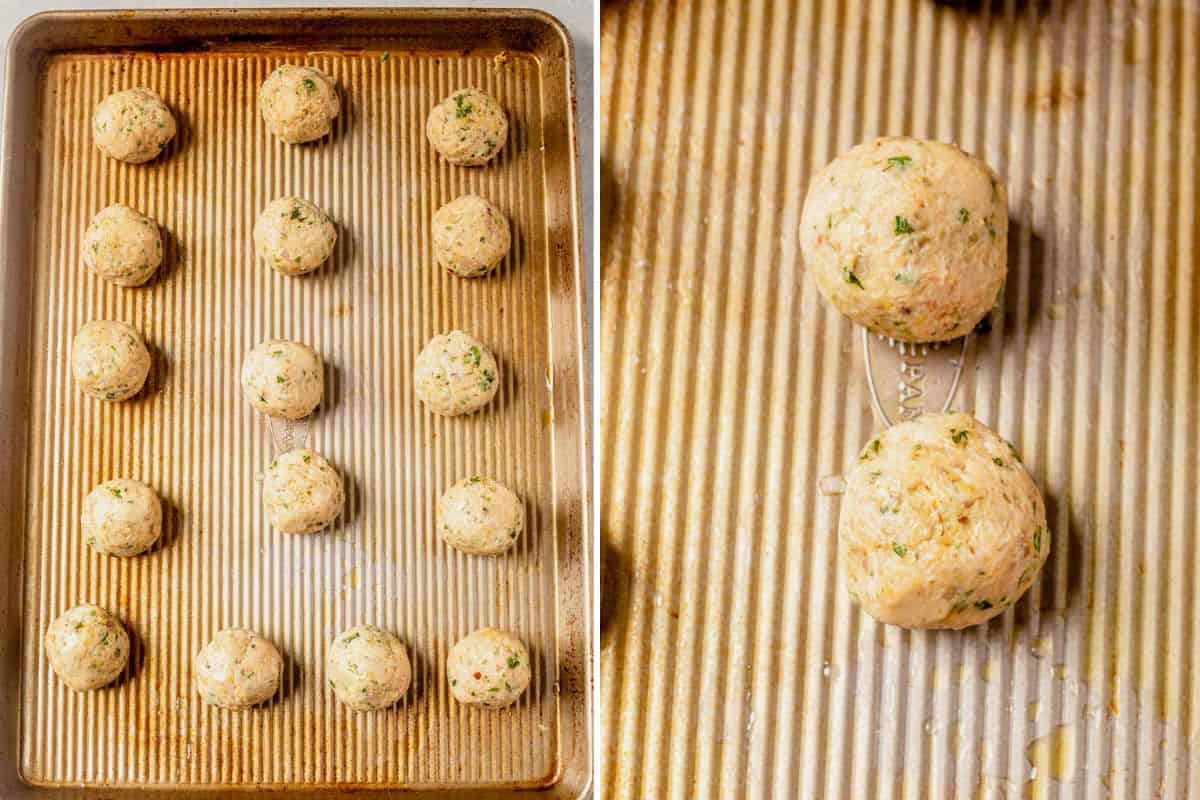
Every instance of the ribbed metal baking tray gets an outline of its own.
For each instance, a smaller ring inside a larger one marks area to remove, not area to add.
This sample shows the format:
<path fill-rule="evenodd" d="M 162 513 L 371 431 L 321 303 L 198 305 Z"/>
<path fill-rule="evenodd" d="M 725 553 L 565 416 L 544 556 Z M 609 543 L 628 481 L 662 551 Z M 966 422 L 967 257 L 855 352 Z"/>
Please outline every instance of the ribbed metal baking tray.
<path fill-rule="evenodd" d="M 8 578 L 0 601 L 0 795 L 39 795 L 22 781 L 104 798 L 119 790 L 285 789 L 307 796 L 351 788 L 412 789 L 416 796 L 500 797 L 527 790 L 574 798 L 590 783 L 587 386 L 572 52 L 569 36 L 554 19 L 534 11 L 382 10 L 209 11 L 45 14 L 27 21 L 10 41 L 4 170 L 0 513 Z M 268 527 L 257 477 L 273 456 L 268 423 L 243 400 L 237 377 L 243 353 L 272 335 L 297 338 L 323 353 L 327 398 L 312 422 L 308 442 L 338 465 L 348 484 L 347 512 L 327 534 L 288 537 Z M 325 645 L 343 628 L 368 621 L 398 632 L 414 660 L 414 685 L 396 709 L 358 716 L 336 703 L 323 678 Z M 41 649 L 41 633 L 57 612 L 86 600 L 118 611 L 136 640 L 129 672 L 113 689 L 75 695 L 53 678 Z M 233 625 L 252 627 L 281 646 L 287 666 L 278 699 L 261 708 L 232 713 L 203 706 L 191 680 L 191 659 L 216 630 Z M 432 523 L 436 498 L 452 482 L 477 470 L 496 476 L 525 498 L 529 524 L 515 552 L 499 559 L 466 558 L 437 541 Z M 469 418 L 432 417 L 413 396 L 412 360 L 431 335 L 459 326 L 491 345 L 503 366 L 496 404 Z M 463 707 L 450 698 L 443 671 L 447 650 L 460 635 L 489 624 L 514 630 L 529 644 L 535 661 L 532 687 L 515 708 L 497 712 Z M 68 377 L 69 341 L 84 320 L 124 318 L 142 331 L 155 353 L 149 388 L 133 402 L 102 405 L 84 398 Z M 82 545 L 78 521 L 82 497 L 100 479 L 138 477 L 158 488 L 167 505 L 164 544 L 131 561 L 98 556 Z M 98 281 L 80 265 L 80 234 L 95 211 L 118 200 L 153 216 L 167 232 L 166 265 L 145 289 L 120 289 Z M 496 275 L 466 282 L 436 267 L 430 252 L 430 216 L 438 206 L 468 189 L 487 196 L 511 217 L 515 247 Z M 327 142 L 287 147 L 266 133 L 255 103 L 260 82 L 283 61 L 316 65 L 337 79 L 344 107 Z M 285 192 L 300 194 L 330 212 L 341 234 L 332 261 L 312 276 L 286 279 L 255 260 L 250 233 L 258 209 Z M 110 91 L 142 84 L 158 91 L 177 115 L 181 131 L 162 158 L 141 167 L 106 160 L 93 145 L 88 124 L 95 105 Z M 496 95 L 510 116 L 510 140 L 493 166 L 455 169 L 436 158 L 424 137 L 424 119 L 433 103 L 464 84 Z"/>
<path fill-rule="evenodd" d="M 1197 526 L 1200 435 L 1200 304 L 1196 156 L 1200 126 L 1200 8 L 1193 2 L 838 2 L 626 0 L 602 6 L 601 162 L 606 199 L 601 270 L 602 607 L 599 778 L 609 798 L 803 797 L 808 798 L 1200 798 L 1200 544 Z M 837 477 L 876 427 L 858 330 L 820 300 L 799 254 L 799 218 L 810 174 L 853 144 L 886 133 L 948 139 L 985 158 L 1008 181 L 1010 279 L 990 332 L 973 336 L 953 406 L 972 411 L 1016 444 L 1046 496 L 1055 549 L 1029 596 L 988 626 L 961 632 L 910 632 L 878 625 L 850 604 L 836 563 Z"/>

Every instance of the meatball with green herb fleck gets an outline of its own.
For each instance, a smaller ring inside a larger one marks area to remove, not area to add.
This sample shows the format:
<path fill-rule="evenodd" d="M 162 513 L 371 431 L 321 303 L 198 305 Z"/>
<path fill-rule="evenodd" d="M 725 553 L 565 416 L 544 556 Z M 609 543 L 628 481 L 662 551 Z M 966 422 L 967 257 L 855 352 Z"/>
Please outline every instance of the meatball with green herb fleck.
<path fill-rule="evenodd" d="M 510 250 L 510 233 L 508 220 L 498 208 L 486 200 L 475 195 L 463 195 L 439 208 L 433 218 L 432 232 L 434 256 L 440 266 L 462 277 L 478 277 L 486 274 L 498 266 Z"/>
<path fill-rule="evenodd" d="M 133 327 L 121 321 L 102 320 L 85 323 L 73 339 L 71 359 L 72 373 L 75 381 L 84 392 L 98 399 L 108 401 L 121 401 L 131 398 L 141 390 L 150 370 L 151 358 L 144 341 Z"/>
<path fill-rule="evenodd" d="M 433 413 L 448 416 L 467 414 L 478 410 L 489 403 L 497 393 L 499 386 L 497 362 L 489 350 L 480 342 L 468 334 L 457 330 L 432 338 L 417 358 L 414 371 L 415 390 L 418 397 Z"/>
<path fill-rule="evenodd" d="M 82 604 L 69 609 L 55 619 L 47 629 L 43 642 L 46 655 L 51 667 L 61 681 L 75 691 L 86 691 L 102 687 L 111 683 L 121 674 L 127 664 L 130 651 L 130 639 L 120 620 L 106 609 L 90 604 Z"/>
<path fill-rule="evenodd" d="M 840 554 L 850 595 L 867 613 L 881 622 L 908 628 L 961 628 L 985 622 L 1016 602 L 1034 581 L 1049 554 L 1050 542 L 1043 497 L 1011 445 L 967 413 L 930 414 L 894 425 L 868 442 L 847 472 L 839 529 Z"/>
<path fill-rule="evenodd" d="M 333 120 L 340 114 L 340 100 L 333 80 L 320 70 L 313 67 L 284 64 L 273 71 L 263 83 L 259 92 L 259 108 L 267 128 L 276 137 L 289 144 L 299 144 L 322 138 L 331 132 Z"/>
<path fill-rule="evenodd" d="M 432 108 L 427 118 L 426 133 L 430 144 L 450 163 L 462 166 L 476 166 L 485 164 L 495 156 L 505 144 L 508 128 L 507 116 L 498 102 L 486 93 L 474 88 L 464 88 L 456 91 Z"/>
<path fill-rule="evenodd" d="M 314 271 L 332 255 L 337 238 L 336 228 L 327 214 L 314 204 L 297 197 L 283 197 L 269 203 L 258 216 L 253 231 L 256 253 L 274 269 L 285 275 L 298 275 Z"/>
<path fill-rule="evenodd" d="M 163 244 L 159 227 L 154 220 L 124 205 L 114 203 L 93 216 L 84 234 L 82 247 L 84 264 L 96 275 L 118 286 L 135 287 L 145 284 L 163 262 Z"/>
<path fill-rule="evenodd" d="M 274 644 L 253 631 L 244 629 L 226 629 L 217 633 L 200 651 L 195 658 L 194 667 L 197 690 L 206 704 L 229 709 L 241 709 L 260 704 L 271 698 L 279 688 L 284 660 Z"/>
<path fill-rule="evenodd" d="M 171 112 L 156 93 L 146 88 L 134 88 L 109 95 L 97 106 L 92 121 L 93 138 L 98 148 L 111 158 L 129 163 L 138 164 L 151 160 L 160 154 L 176 133 L 176 122 Z"/>
<path fill-rule="evenodd" d="M 329 684 L 340 702 L 356 711 L 371 711 L 386 708 L 396 703 L 408 689 L 411 679 L 411 666 L 405 648 L 399 639 L 390 632 L 371 625 L 362 625 L 343 632 L 329 646 L 326 657 L 326 669 Z"/>
<path fill-rule="evenodd" d="M 342 478 L 335 468 L 321 455 L 310 449 L 303 448 L 285 452 L 276 458 L 265 472 L 263 484 L 264 505 L 271 525 L 282 532 L 295 534 L 312 533 L 327 527 L 342 512 L 344 504 L 344 487 Z"/>
<path fill-rule="evenodd" d="M 440 538 L 449 545 L 463 552 L 478 555 L 498 555 L 510 549 L 524 529 L 525 521 L 524 507 L 517 495 L 502 484 L 489 478 L 474 475 L 459 482 L 444 492 L 437 504 L 437 527 Z"/>
<path fill-rule="evenodd" d="M 890 136 L 856 146 L 819 170 L 810 182 L 801 221 L 801 243 L 805 265 L 823 296 L 842 313 L 872 332 L 908 342 L 937 342 L 969 334 L 997 303 L 1007 275 L 1007 202 L 1004 184 L 985 162 L 948 143 Z"/>
<path fill-rule="evenodd" d="M 82 532 L 86 544 L 97 552 L 115 556 L 130 557 L 143 553 L 152 547 L 161 535 L 163 515 L 161 502 L 154 490 L 140 481 L 124 479 L 104 481 L 84 498 L 81 519 Z"/>
<path fill-rule="evenodd" d="M 513 705 L 529 685 L 532 674 L 529 654 L 524 644 L 515 636 L 507 632 L 488 628 L 476 631 L 462 638 L 451 648 L 447 663 L 447 673 L 452 694 L 458 702 L 498 708 Z"/>
<path fill-rule="evenodd" d="M 261 412 L 272 417 L 295 420 L 308 416 L 321 402 L 323 395 L 323 366 L 320 356 L 312 348 L 298 342 L 276 339 L 259 344 L 246 355 L 242 366 L 241 379 L 244 394 L 251 404 Z"/>

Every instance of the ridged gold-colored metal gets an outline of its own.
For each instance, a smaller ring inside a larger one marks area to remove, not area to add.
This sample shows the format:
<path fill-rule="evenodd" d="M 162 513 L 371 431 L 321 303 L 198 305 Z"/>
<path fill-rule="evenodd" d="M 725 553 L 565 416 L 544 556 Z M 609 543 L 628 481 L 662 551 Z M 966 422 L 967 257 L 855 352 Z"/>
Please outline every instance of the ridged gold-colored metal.
<path fill-rule="evenodd" d="M 605 192 L 602 270 L 602 604 L 599 778 L 607 798 L 992 798 L 1041 797 L 1200 798 L 1200 538 L 1198 534 L 1200 343 L 1195 155 L 1200 133 L 1200 10 L 1195 3 L 857 1 L 823 2 L 626 0 L 602 6 L 601 166 Z M 962 632 L 912 632 L 878 625 L 850 604 L 836 561 L 837 477 L 876 427 L 857 329 L 824 303 L 804 273 L 797 230 L 809 178 L 818 167 L 860 141 L 887 133 L 952 140 L 987 160 L 1008 181 L 1010 274 L 1002 311 L 971 345 L 956 401 L 1015 442 L 1047 498 L 1054 553 L 1028 596 L 988 626 Z"/>
<path fill-rule="evenodd" d="M 5 798 L 37 793 L 18 782 L 57 787 L 203 789 L 407 788 L 427 797 L 470 788 L 474 797 L 501 797 L 525 786 L 577 797 L 590 781 L 586 380 L 571 44 L 558 22 L 535 12 L 441 12 L 365 10 L 66 14 L 36 17 L 17 33 L 10 55 L 6 149 L 4 295 L 4 533 L 12 563 L 3 617 L 4 737 L 0 782 Z M 348 499 L 343 517 L 326 533 L 292 537 L 271 529 L 262 507 L 260 475 L 274 455 L 269 423 L 244 400 L 237 378 L 244 353 L 269 337 L 295 338 L 316 348 L 326 361 L 326 398 L 310 422 L 308 442 L 344 473 Z M 86 600 L 118 612 L 135 640 L 130 667 L 116 686 L 87 694 L 69 692 L 50 672 L 41 645 L 42 632 L 57 613 Z M 395 631 L 409 647 L 414 685 L 393 710 L 357 715 L 337 703 L 324 677 L 325 648 L 336 632 L 366 622 Z M 491 347 L 502 364 L 499 397 L 481 414 L 453 419 L 430 415 L 413 395 L 412 362 L 430 336 L 454 328 L 467 329 Z M 193 684 L 192 658 L 217 629 L 250 626 L 279 645 L 287 663 L 278 697 L 264 707 L 234 712 L 204 706 Z M 434 534 L 434 507 L 442 489 L 476 471 L 512 486 L 527 504 L 527 528 L 512 554 L 493 559 L 469 557 L 447 548 Z M 533 653 L 533 683 L 518 705 L 498 712 L 453 702 L 444 675 L 447 650 L 461 635 L 488 624 L 515 631 Z M 166 508 L 164 541 L 148 555 L 126 560 L 97 555 L 83 544 L 78 520 L 83 497 L 97 482 L 117 476 L 143 479 L 160 492 Z M 142 331 L 155 357 L 148 387 L 132 402 L 100 405 L 72 386 L 68 358 L 75 329 L 97 318 L 123 319 Z M 166 264 L 144 289 L 122 289 L 100 281 L 83 267 L 78 247 L 92 214 L 116 201 L 156 218 L 166 234 Z M 467 282 L 435 266 L 429 220 L 439 206 L 467 190 L 487 197 L 512 219 L 513 251 L 494 275 Z M 259 84 L 282 62 L 313 64 L 334 77 L 343 107 L 329 138 L 303 147 L 285 145 L 266 131 L 256 105 Z M 333 258 L 311 276 L 282 277 L 254 257 L 251 231 L 259 209 L 286 193 L 302 195 L 330 213 L 340 233 Z M 510 116 L 509 141 L 494 164 L 478 169 L 453 168 L 435 156 L 423 134 L 427 111 L 455 88 L 475 85 L 496 96 Z M 161 158 L 140 167 L 105 159 L 91 142 L 90 114 L 106 93 L 135 85 L 155 89 L 176 114 L 180 132 Z"/>

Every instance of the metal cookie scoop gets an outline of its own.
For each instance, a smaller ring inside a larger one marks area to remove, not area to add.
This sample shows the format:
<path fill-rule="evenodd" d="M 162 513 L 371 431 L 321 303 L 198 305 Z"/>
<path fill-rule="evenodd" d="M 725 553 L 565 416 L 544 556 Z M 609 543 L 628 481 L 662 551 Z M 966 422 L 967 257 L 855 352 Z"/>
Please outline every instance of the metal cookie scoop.
<path fill-rule="evenodd" d="M 269 418 L 269 425 L 276 456 L 298 448 L 305 447 L 308 439 L 311 426 L 311 415 L 299 420 L 291 420 L 279 418 Z"/>
<path fill-rule="evenodd" d="M 971 336 L 942 343 L 908 343 L 870 332 L 864 328 L 861 332 L 868 382 L 874 407 L 887 426 L 919 416 L 927 411 L 947 411 L 953 401 L 961 376 Z"/>

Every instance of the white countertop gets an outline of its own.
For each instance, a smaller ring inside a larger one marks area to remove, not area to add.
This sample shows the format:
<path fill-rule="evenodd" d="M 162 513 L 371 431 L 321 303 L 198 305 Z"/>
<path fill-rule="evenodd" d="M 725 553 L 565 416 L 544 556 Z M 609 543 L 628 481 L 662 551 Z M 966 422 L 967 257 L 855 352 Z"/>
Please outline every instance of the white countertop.
<path fill-rule="evenodd" d="M 576 58 L 576 78 L 580 140 L 582 215 L 584 234 L 584 290 L 588 300 L 589 317 L 594 316 L 595 298 L 591 298 L 592 276 L 595 265 L 592 248 L 595 241 L 593 226 L 594 184 L 593 166 L 594 28 L 595 1 L 589 0 L 431 0 L 427 2 L 364 0 L 327 0 L 323 2 L 296 0 L 183 0 L 152 2 L 134 0 L 0 0 L 0 35 L 5 43 L 21 20 L 42 11 L 150 8 L 243 7 L 362 7 L 366 6 L 487 7 L 535 7 L 551 13 L 567 26 L 574 41 Z M 4 86 L 0 82 L 0 115 L 2 115 Z M 7 58 L 6 46 L 2 58 Z"/>

